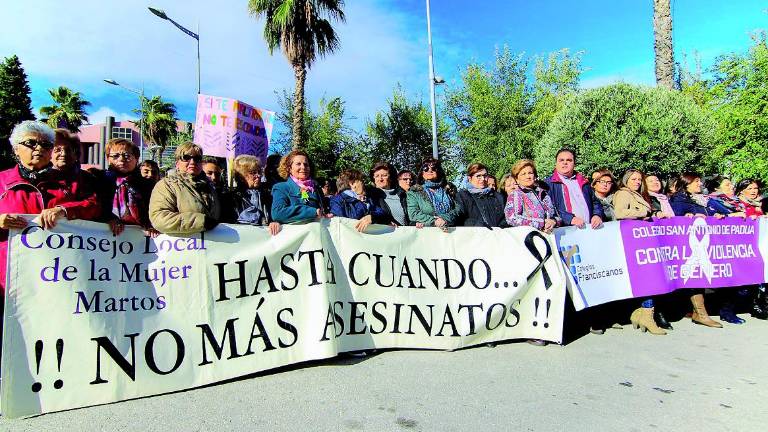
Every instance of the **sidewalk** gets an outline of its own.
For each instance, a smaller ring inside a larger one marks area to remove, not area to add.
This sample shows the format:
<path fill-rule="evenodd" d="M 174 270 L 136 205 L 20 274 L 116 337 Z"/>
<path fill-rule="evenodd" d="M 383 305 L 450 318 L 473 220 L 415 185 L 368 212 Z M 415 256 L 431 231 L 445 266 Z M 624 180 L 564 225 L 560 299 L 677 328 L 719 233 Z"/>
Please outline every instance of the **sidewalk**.
<path fill-rule="evenodd" d="M 179 393 L 11 421 L 0 417 L 0 431 L 106 430 L 143 431 L 248 430 L 281 431 L 478 431 L 556 431 L 670 431 L 750 431 L 765 430 L 768 394 L 768 323 L 745 317 L 748 323 L 740 326 L 725 324 L 724 330 L 692 325 L 688 319 L 674 323 L 675 329 L 669 336 L 653 336 L 632 330 L 630 326 L 601 335 L 587 335 L 565 346 L 534 347 L 524 343 L 505 343 L 494 348 L 480 347 L 453 352 L 423 351 L 388 351 L 362 359 L 338 359 L 307 364 L 242 380 Z"/>

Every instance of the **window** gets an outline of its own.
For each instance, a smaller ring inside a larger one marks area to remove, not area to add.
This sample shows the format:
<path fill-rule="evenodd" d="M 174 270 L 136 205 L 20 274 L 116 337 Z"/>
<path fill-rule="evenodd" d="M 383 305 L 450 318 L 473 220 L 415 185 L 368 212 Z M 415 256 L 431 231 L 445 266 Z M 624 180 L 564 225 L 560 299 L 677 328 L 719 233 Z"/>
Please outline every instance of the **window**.
<path fill-rule="evenodd" d="M 130 140 L 132 140 L 132 136 L 133 130 L 129 128 L 117 127 L 113 127 L 112 130 L 112 138 L 122 138 Z"/>

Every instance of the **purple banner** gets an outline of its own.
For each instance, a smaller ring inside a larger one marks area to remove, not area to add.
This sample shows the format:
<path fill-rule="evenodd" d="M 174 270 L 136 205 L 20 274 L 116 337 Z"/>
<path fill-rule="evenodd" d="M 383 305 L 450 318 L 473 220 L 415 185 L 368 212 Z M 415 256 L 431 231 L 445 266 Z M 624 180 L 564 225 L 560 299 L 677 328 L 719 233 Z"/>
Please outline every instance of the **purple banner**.
<path fill-rule="evenodd" d="M 653 222 L 631 221 L 622 221 L 620 228 L 634 298 L 670 292 L 680 288 L 713 288 L 738 286 L 762 283 L 764 263 L 758 245 L 758 221 L 735 218 L 716 219 L 676 217 Z"/>

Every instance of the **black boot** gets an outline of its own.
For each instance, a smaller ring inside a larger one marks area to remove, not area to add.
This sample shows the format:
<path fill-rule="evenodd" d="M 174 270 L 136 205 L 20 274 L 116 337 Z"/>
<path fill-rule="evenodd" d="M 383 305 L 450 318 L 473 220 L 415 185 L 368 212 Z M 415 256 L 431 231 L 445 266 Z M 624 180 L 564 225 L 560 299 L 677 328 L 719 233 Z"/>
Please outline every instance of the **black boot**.
<path fill-rule="evenodd" d="M 657 308 L 655 308 L 654 311 L 654 319 L 657 325 L 661 328 L 667 330 L 671 330 L 674 328 L 673 327 L 667 320 L 664 316 L 662 312 Z"/>
<path fill-rule="evenodd" d="M 750 313 L 752 317 L 759 319 L 764 320 L 768 319 L 768 299 L 764 290 L 760 288 L 758 288 L 756 296 L 753 302 L 752 307 Z"/>

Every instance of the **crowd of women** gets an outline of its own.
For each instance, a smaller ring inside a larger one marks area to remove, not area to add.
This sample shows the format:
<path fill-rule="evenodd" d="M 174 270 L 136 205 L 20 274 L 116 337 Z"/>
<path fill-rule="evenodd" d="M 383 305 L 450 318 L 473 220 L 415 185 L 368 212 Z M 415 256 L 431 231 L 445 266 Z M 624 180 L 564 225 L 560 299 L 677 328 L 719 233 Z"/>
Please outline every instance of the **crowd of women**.
<path fill-rule="evenodd" d="M 107 223 L 115 236 L 120 235 L 126 225 L 140 225 L 150 236 L 160 233 L 184 235 L 212 229 L 219 223 L 249 224 L 267 227 L 271 235 L 279 235 L 282 224 L 307 222 L 336 216 L 357 220 L 356 229 L 362 232 L 371 224 L 441 228 L 465 226 L 496 228 L 527 226 L 548 232 L 559 226 L 599 229 L 605 221 L 628 219 L 648 220 L 678 216 L 698 217 L 702 216 L 756 218 L 766 214 L 766 199 L 760 200 L 760 183 L 755 180 L 743 180 L 734 185 L 729 179 L 717 175 L 704 183 L 699 175 L 687 172 L 669 180 L 631 168 L 618 179 L 608 168 L 594 172 L 590 179 L 575 171 L 575 153 L 565 148 L 557 153 L 554 172 L 542 181 L 532 160 L 518 160 L 497 184 L 484 164 L 470 163 L 460 189 L 448 181 L 440 161 L 427 157 L 415 174 L 408 170 L 397 171 L 387 162 L 376 163 L 367 175 L 356 169 L 342 171 L 335 182 L 312 177 L 315 171 L 309 154 L 299 150 L 268 159 L 266 168 L 255 156 L 241 155 L 234 159 L 232 189 L 222 182 L 222 169 L 214 158 L 204 157 L 202 148 L 190 142 L 177 146 L 174 168 L 161 178 L 157 165 L 151 161 L 139 162 L 140 149 L 127 139 L 111 139 L 105 146 L 107 165 L 105 170 L 82 170 L 78 162 L 79 139 L 65 130 L 53 130 L 41 122 L 25 121 L 15 126 L 10 139 L 18 165 L 0 173 L 0 287 L 4 290 L 8 229 L 25 227 L 29 222 L 22 214 L 38 214 L 43 228 L 53 227 L 59 219 L 84 219 Z M 746 301 L 754 318 L 768 319 L 768 308 L 764 289 L 749 287 L 727 291 L 719 319 L 734 324 L 745 322 L 733 312 L 735 306 Z M 663 297 L 643 299 L 628 318 L 634 326 L 660 336 L 672 327 L 657 304 L 665 304 Z M 708 315 L 702 290 L 691 290 L 692 321 L 710 327 L 723 326 Z M 603 307 L 587 308 L 592 333 L 602 334 L 617 319 Z"/>

